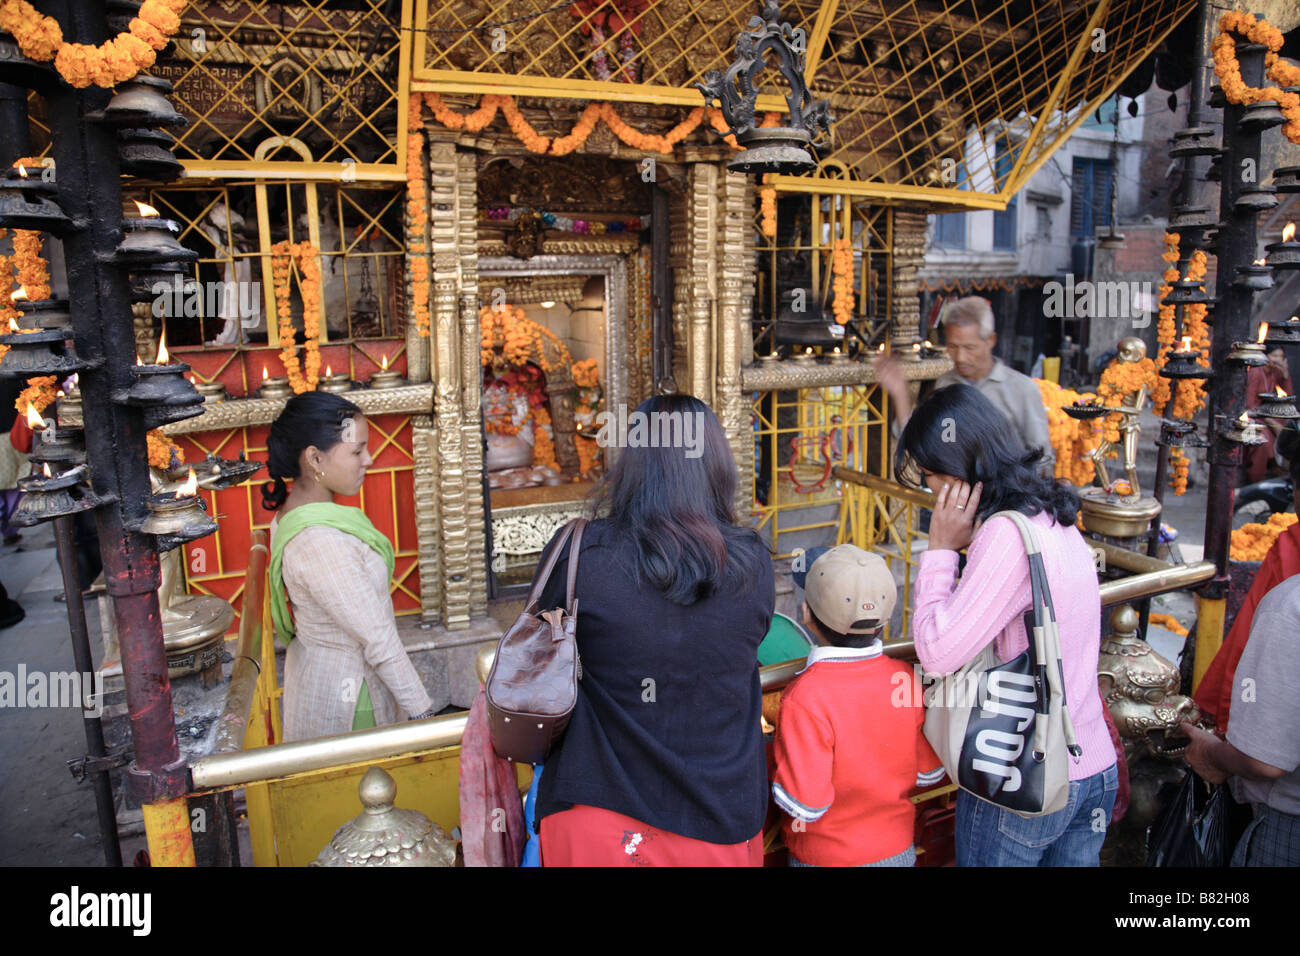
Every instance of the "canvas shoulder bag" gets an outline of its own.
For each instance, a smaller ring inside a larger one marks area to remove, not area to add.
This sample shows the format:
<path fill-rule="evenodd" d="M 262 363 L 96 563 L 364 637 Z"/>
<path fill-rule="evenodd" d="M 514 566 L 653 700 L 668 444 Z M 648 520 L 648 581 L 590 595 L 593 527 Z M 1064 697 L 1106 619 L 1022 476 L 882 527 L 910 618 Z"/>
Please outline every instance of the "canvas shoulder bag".
<path fill-rule="evenodd" d="M 586 518 L 570 520 L 535 579 L 525 608 L 500 640 L 485 689 L 491 741 L 498 755 L 517 762 L 535 764 L 543 762 L 556 740 L 563 734 L 576 704 L 578 682 L 581 678 L 581 666 L 576 643 L 576 621 L 578 610 L 575 589 L 581 543 Z M 541 596 L 568 541 L 569 559 L 564 607 L 538 612 Z"/>
<path fill-rule="evenodd" d="M 993 516 L 1011 519 L 1019 529 L 1028 557 L 1032 590 L 1031 606 L 1024 614 L 1029 643 L 1026 651 L 1006 663 L 998 664 L 993 641 L 956 673 L 943 677 L 926 687 L 924 732 L 954 783 L 971 794 L 1029 818 L 1059 811 L 1067 805 L 1069 792 L 1069 758 L 1081 755 L 1067 706 L 1057 624 L 1037 533 L 1023 514 L 1004 510 Z"/>

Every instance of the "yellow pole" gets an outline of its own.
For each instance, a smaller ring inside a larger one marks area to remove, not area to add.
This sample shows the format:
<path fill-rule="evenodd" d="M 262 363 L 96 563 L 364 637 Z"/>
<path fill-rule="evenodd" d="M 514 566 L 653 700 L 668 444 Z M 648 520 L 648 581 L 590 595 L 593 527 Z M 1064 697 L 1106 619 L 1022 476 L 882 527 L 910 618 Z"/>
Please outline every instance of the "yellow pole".
<path fill-rule="evenodd" d="M 1044 357 L 1043 372 L 1043 376 L 1044 380 L 1059 384 L 1059 378 L 1060 360 L 1059 356 Z"/>
<path fill-rule="evenodd" d="M 1193 694 L 1197 690 L 1211 662 L 1223 644 L 1226 603 L 1226 599 L 1208 599 L 1197 596 L 1198 618 L 1193 680 Z"/>
<path fill-rule="evenodd" d="M 196 865 L 191 833 L 187 801 L 183 798 L 146 804 L 142 808 L 150 859 L 152 867 L 192 867 Z"/>

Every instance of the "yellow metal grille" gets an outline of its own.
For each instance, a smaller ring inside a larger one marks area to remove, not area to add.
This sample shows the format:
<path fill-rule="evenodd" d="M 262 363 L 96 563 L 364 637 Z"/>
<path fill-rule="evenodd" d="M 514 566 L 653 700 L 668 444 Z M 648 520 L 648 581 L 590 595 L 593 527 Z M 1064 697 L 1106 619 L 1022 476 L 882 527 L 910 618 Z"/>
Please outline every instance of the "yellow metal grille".
<path fill-rule="evenodd" d="M 410 1 L 400 4 L 400 15 L 387 0 L 357 0 L 347 5 L 323 0 L 278 4 L 236 1 L 189 5 L 183 15 L 182 26 L 170 51 L 159 58 L 153 72 L 175 83 L 174 104 L 191 122 L 179 132 L 176 153 L 191 169 L 257 161 L 256 147 L 271 136 L 287 136 L 307 143 L 318 163 L 355 165 L 357 178 L 365 178 L 366 166 L 398 166 L 402 160 L 406 77 L 410 43 Z"/>
<path fill-rule="evenodd" d="M 903 609 L 900 634 L 887 633 L 886 637 L 903 638 L 909 636 L 912 611 L 912 586 L 918 569 L 919 555 L 928 541 L 928 534 L 920 531 L 920 506 L 910 501 L 850 482 L 844 482 L 841 540 L 882 556 L 903 586 L 900 599 Z"/>

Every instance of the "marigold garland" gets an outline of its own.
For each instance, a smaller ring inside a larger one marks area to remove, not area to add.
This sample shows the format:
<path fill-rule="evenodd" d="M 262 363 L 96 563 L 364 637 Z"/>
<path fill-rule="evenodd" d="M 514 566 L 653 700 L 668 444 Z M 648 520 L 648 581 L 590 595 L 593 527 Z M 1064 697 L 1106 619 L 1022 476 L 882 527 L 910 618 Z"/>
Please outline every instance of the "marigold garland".
<path fill-rule="evenodd" d="M 53 60 L 57 70 L 69 84 L 78 89 L 94 84 L 106 88 L 130 80 L 142 70 L 153 66 L 157 52 L 163 49 L 180 26 L 180 14 L 188 4 L 188 0 L 145 0 L 125 32 L 97 46 L 65 42 L 60 25 L 54 18 L 42 14 L 25 0 L 3 0 L 0 4 L 0 29 L 13 35 L 24 55 L 38 62 Z"/>
<path fill-rule="evenodd" d="M 14 253 L 12 260 L 16 272 L 18 285 L 23 288 L 29 300 L 39 300 L 48 299 L 51 294 L 47 262 L 42 256 L 43 239 L 39 230 L 15 229 L 13 241 Z"/>
<path fill-rule="evenodd" d="M 841 325 L 847 324 L 852 318 L 854 307 L 853 276 L 853 262 L 852 241 L 847 238 L 841 238 L 834 241 L 832 256 L 832 266 L 834 298 L 833 310 L 836 322 Z"/>
<path fill-rule="evenodd" d="M 321 293 L 321 271 L 319 263 L 319 250 L 308 242 L 293 243 L 283 240 L 272 246 L 272 275 L 281 347 L 280 356 L 291 386 L 296 394 L 315 390 L 318 382 L 321 358 L 319 346 Z M 290 270 L 296 265 L 299 273 L 299 284 L 303 307 L 305 357 L 300 371 L 290 304 Z"/>
<path fill-rule="evenodd" d="M 571 370 L 574 383 L 578 388 L 596 388 L 599 384 L 599 375 L 596 360 L 590 358 L 574 363 Z"/>
<path fill-rule="evenodd" d="M 1152 612 L 1149 616 L 1150 623 L 1155 624 L 1179 636 L 1187 637 L 1189 631 L 1176 618 L 1171 615 L 1166 613 Z"/>
<path fill-rule="evenodd" d="M 1287 120 L 1281 131 L 1291 142 L 1300 144 L 1300 96 L 1281 88 L 1300 85 L 1300 68 L 1278 56 L 1284 42 L 1282 33 L 1264 20 L 1243 12 L 1231 11 L 1224 14 L 1219 21 L 1219 33 L 1211 44 L 1216 73 L 1227 101 L 1239 105 L 1247 105 L 1266 100 L 1276 101 Z M 1260 88 L 1249 87 L 1242 79 L 1239 62 L 1235 57 L 1236 39 L 1233 34 L 1265 46 L 1265 75 L 1277 85 Z"/>
<path fill-rule="evenodd" d="M 161 470 L 168 470 L 186 462 L 181 448 L 158 428 L 147 433 L 148 462 L 151 467 Z"/>
<path fill-rule="evenodd" d="M 1174 265 L 1179 259 L 1180 234 L 1167 232 L 1164 237 L 1166 250 L 1161 257 L 1170 266 L 1165 270 L 1159 296 L 1161 301 L 1157 330 L 1157 355 L 1155 363 L 1158 372 L 1166 366 L 1170 349 L 1182 350 L 1175 326 L 1177 306 L 1162 304 L 1172 290 L 1172 283 L 1178 280 L 1179 272 Z M 1201 380 L 1180 380 L 1173 382 L 1161 375 L 1151 390 L 1153 410 L 1157 415 L 1164 415 L 1167 408 L 1171 417 L 1182 420 L 1190 420 L 1204 407 L 1206 400 L 1205 386 Z M 1207 310 L 1204 304 L 1183 305 L 1183 337 L 1197 354 L 1196 363 L 1205 368 L 1209 367 L 1210 332 L 1206 320 Z M 1190 463 L 1188 457 L 1181 449 L 1171 449 L 1169 485 L 1178 497 L 1186 492 Z M 1187 266 L 1187 279 L 1202 281 L 1207 273 L 1207 256 L 1202 250 L 1195 250 Z"/>
<path fill-rule="evenodd" d="M 776 214 L 776 190 L 768 185 L 772 174 L 764 174 L 763 179 L 764 188 L 760 189 L 761 209 L 761 234 L 772 239 L 777 233 Z"/>
<path fill-rule="evenodd" d="M 421 111 L 421 97 L 412 93 L 408 105 L 408 120 L 409 128 L 407 148 L 407 258 L 415 326 L 420 337 L 429 337 L 431 328 L 428 248 L 426 240 L 428 221 L 423 161 L 423 135 L 416 130 Z"/>
<path fill-rule="evenodd" d="M 485 367 L 495 367 L 499 355 L 506 366 L 521 367 L 531 360 L 549 374 L 561 366 L 572 366 L 572 356 L 564 343 L 549 330 L 527 317 L 521 308 L 507 306 L 499 309 L 484 306 L 480 311 L 480 340 L 481 364 Z M 547 358 L 543 342 L 548 339 L 554 346 L 559 357 L 556 363 Z"/>
<path fill-rule="evenodd" d="M 512 132 L 531 152 L 553 155 L 566 155 L 580 148 L 592 133 L 598 120 L 603 120 L 614 135 L 627 145 L 644 151 L 671 154 L 676 146 L 706 120 L 718 133 L 726 133 L 729 127 L 720 110 L 714 107 L 695 107 L 684 120 L 664 134 L 647 134 L 635 129 L 625 122 L 612 104 L 607 102 L 589 104 L 568 134 L 553 139 L 543 136 L 532 127 L 517 106 L 513 97 L 506 94 L 484 94 L 477 109 L 467 114 L 460 114 L 449 108 L 437 92 L 430 91 L 423 94 L 423 102 L 428 105 L 435 120 L 449 130 L 479 132 L 490 124 L 498 111 L 503 113 Z M 760 123 L 761 127 L 776 126 L 779 121 L 779 113 L 766 113 Z M 733 149 L 741 148 L 733 134 L 723 138 Z M 418 119 L 418 110 L 410 110 L 414 115 Z"/>
<path fill-rule="evenodd" d="M 552 419 L 546 406 L 539 405 L 530 409 L 530 416 L 533 426 L 533 465 L 547 467 L 559 474 L 560 470 L 556 456 L 552 433 Z"/>
<path fill-rule="evenodd" d="M 1271 515 L 1265 524 L 1251 523 L 1231 532 L 1230 541 L 1230 559 L 1240 561 L 1263 561 L 1280 534 L 1297 522 L 1296 513 L 1281 513 Z"/>
<path fill-rule="evenodd" d="M 1117 408 L 1122 404 L 1124 397 L 1145 386 L 1150 390 L 1155 387 L 1158 377 L 1153 359 L 1144 358 L 1137 362 L 1123 362 L 1113 359 L 1102 374 L 1097 393 L 1100 402 L 1109 407 Z M 1120 440 L 1119 426 L 1123 417 L 1117 411 L 1103 418 L 1103 435 L 1106 441 L 1116 443 Z M 1118 451 L 1113 447 L 1108 457 L 1117 457 Z"/>

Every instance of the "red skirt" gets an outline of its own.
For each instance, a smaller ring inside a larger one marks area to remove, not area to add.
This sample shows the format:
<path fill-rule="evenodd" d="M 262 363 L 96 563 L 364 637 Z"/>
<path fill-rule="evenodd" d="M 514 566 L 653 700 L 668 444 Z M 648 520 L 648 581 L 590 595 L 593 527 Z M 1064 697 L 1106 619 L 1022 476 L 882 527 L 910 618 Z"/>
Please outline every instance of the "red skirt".
<path fill-rule="evenodd" d="M 543 866 L 561 867 L 662 866 L 712 867 L 717 866 L 763 866 L 763 841 L 761 832 L 745 842 L 729 845 L 715 844 L 656 829 L 625 815 L 586 805 L 576 805 L 569 810 L 545 816 L 541 821 L 540 844 Z"/>

